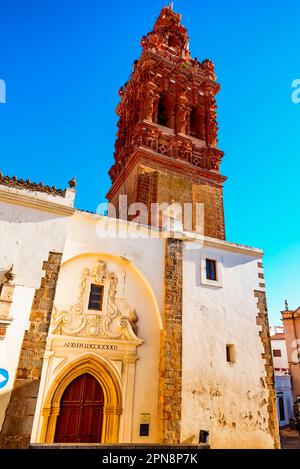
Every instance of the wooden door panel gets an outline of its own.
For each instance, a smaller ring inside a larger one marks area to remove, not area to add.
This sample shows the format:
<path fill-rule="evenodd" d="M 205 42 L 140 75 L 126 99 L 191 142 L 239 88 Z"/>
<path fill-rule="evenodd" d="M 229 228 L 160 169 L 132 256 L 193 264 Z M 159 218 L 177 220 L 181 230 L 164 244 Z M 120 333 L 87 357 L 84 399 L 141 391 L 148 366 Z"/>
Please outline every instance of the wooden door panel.
<path fill-rule="evenodd" d="M 95 388 L 97 384 L 98 386 L 98 382 L 95 383 L 95 379 L 90 375 L 87 375 L 86 378 L 86 384 L 84 390 L 84 394 L 83 398 L 85 402 L 86 403 L 90 402 L 94 402 Z"/>
<path fill-rule="evenodd" d="M 92 375 L 84 374 L 75 379 L 66 389 L 62 397 L 60 405 L 60 414 L 58 417 L 54 442 L 85 443 L 101 442 L 103 416 L 104 396 L 103 391 L 99 383 Z"/>
<path fill-rule="evenodd" d="M 91 423 L 90 432 L 93 437 L 93 438 L 97 438 L 97 435 L 101 435 L 102 426 L 103 420 L 103 408 L 99 408 L 101 407 L 93 409 L 93 411 L 91 419 Z"/>
<path fill-rule="evenodd" d="M 60 442 L 64 442 L 76 441 L 77 435 L 77 430 L 79 425 L 80 419 L 80 407 L 69 407 L 67 408 L 63 408 L 61 413 L 58 418 L 56 437 L 56 441 Z"/>
<path fill-rule="evenodd" d="M 78 377 L 67 387 L 63 395 L 62 400 L 63 402 L 67 404 L 67 403 L 80 402 L 82 391 L 83 380 L 79 377 Z"/>
<path fill-rule="evenodd" d="M 90 425 L 92 412 L 92 408 L 90 407 L 85 407 L 82 409 L 81 418 L 80 431 L 79 438 L 81 442 L 89 442 L 90 434 Z"/>

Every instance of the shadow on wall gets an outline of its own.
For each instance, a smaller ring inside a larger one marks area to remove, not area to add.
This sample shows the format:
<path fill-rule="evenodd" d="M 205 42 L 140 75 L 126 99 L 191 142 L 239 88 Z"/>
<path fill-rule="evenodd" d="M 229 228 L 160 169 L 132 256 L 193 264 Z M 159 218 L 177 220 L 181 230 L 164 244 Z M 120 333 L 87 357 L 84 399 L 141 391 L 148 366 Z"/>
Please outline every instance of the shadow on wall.
<path fill-rule="evenodd" d="M 0 210 L 0 221 L 12 224 L 20 225 L 20 223 L 41 223 L 47 221 L 52 221 L 57 219 L 66 218 L 66 215 L 64 214 L 59 215 L 55 213 L 46 212 L 36 209 L 35 208 L 31 209 L 27 207 L 17 206 L 19 207 L 9 207 L 6 211 L 2 206 L 2 210 Z M 62 205 L 62 209 L 66 206 Z"/>

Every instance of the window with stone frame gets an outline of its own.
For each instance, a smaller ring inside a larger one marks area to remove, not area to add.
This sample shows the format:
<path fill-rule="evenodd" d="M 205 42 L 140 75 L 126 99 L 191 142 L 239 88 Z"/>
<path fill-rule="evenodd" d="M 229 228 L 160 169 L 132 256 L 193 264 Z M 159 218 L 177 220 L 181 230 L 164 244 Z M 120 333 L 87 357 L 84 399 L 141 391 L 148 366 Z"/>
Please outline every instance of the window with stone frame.
<path fill-rule="evenodd" d="M 280 349 L 274 349 L 273 352 L 273 356 L 276 357 L 280 357 L 282 356 L 281 351 Z"/>
<path fill-rule="evenodd" d="M 217 261 L 213 259 L 206 259 L 206 279 L 209 280 L 213 281 L 217 281 Z"/>
<path fill-rule="evenodd" d="M 102 309 L 103 298 L 104 286 L 102 285 L 91 284 L 90 293 L 89 298 L 88 309 L 91 310 L 101 311 Z"/>

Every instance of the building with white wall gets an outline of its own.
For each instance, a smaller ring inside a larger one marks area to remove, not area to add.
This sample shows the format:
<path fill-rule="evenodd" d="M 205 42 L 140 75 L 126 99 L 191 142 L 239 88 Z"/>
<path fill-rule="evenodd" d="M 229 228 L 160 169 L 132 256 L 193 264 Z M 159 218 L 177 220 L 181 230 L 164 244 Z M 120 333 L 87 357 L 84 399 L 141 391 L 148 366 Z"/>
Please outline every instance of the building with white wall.
<path fill-rule="evenodd" d="M 61 255 L 64 249 L 67 227 L 67 220 L 74 212 L 73 205 L 75 193 L 72 188 L 61 191 L 55 188 L 31 183 L 14 178 L 4 177 L 1 173 L 0 178 L 0 227 L 1 232 L 0 255 L 0 271 L 2 287 L 0 297 L 0 327 L 1 331 L 0 350 L 0 367 L 7 378 L 2 384 L 0 391 L 0 426 L 3 423 L 7 406 L 10 401 L 18 366 L 24 334 L 30 327 L 30 315 L 35 293 L 41 284 L 44 264 L 52 256 Z M 10 281 L 5 278 L 5 274 L 12 269 L 12 277 Z M 34 357 L 29 355 L 28 360 Z"/>
<path fill-rule="evenodd" d="M 270 329 L 271 339 L 271 343 L 275 376 L 276 402 L 278 419 L 280 428 L 289 424 L 290 419 L 294 417 L 293 408 L 292 386 L 287 354 L 284 329 L 282 326 L 272 326 Z"/>
<path fill-rule="evenodd" d="M 142 39 L 142 55 L 134 66 L 129 82 L 120 89 L 119 120 L 114 164 L 110 170 L 112 186 L 108 194 L 110 218 L 74 209 L 74 181 L 70 181 L 70 188 L 63 191 L 2 176 L 0 180 L 0 267 L 4 274 L 0 294 L 2 321 L 0 404 L 0 448 L 24 448 L 30 445 L 88 444 L 199 444 L 199 433 L 208 435 L 208 442 L 212 448 L 279 448 L 279 440 L 275 400 L 274 380 L 262 258 L 262 250 L 226 241 L 222 189 L 226 178 L 218 170 L 224 153 L 218 148 L 215 97 L 219 89 L 212 61 L 192 59 L 189 50 L 187 32 L 181 23 L 181 17 L 168 6 L 161 11 L 152 31 Z M 161 209 L 153 218 L 153 205 Z M 124 196 L 129 205 L 124 214 Z"/>
<path fill-rule="evenodd" d="M 102 442 L 127 443 L 155 443 L 160 441 L 160 415 L 159 400 L 163 392 L 161 371 L 162 335 L 164 331 L 165 290 L 167 284 L 165 258 L 170 240 L 162 238 L 161 231 L 146 227 L 138 227 L 145 237 L 134 239 L 130 233 L 136 233 L 137 224 L 102 217 L 91 213 L 77 211 L 68 219 L 64 241 L 63 255 L 54 298 L 50 325 L 47 335 L 34 415 L 29 435 L 31 443 L 55 443 L 61 397 L 64 390 L 71 381 L 85 372 L 94 375 L 108 392 L 110 414 L 104 413 Z M 264 293 L 260 278 L 262 251 L 214 239 L 206 238 L 201 242 L 190 233 L 181 232 L 174 236 L 182 251 L 179 259 L 182 271 L 182 353 L 180 362 L 182 367 L 180 441 L 198 442 L 200 430 L 208 431 L 211 446 L 217 448 L 272 448 L 275 442 L 270 429 L 272 422 L 268 409 L 272 396 L 263 358 L 264 348 L 260 333 L 258 301 Z M 2 366 L 8 368 L 12 377 L 17 366 L 24 330 L 30 330 L 29 318 L 34 289 L 28 301 L 28 310 L 16 336 L 13 321 L 2 344 L 10 351 L 11 367 L 3 354 Z M 99 313 L 89 309 L 91 286 L 95 284 L 103 286 L 103 306 Z M 127 226 L 128 238 L 106 238 L 104 226 Z M 216 261 L 216 280 L 207 279 L 206 259 Z M 8 410 L 11 385 L 2 396 L 2 411 Z M 33 375 L 24 375 L 19 381 L 19 388 L 35 381 Z M 142 418 L 149 423 L 149 433 L 145 436 L 141 435 Z M 34 356 L 27 356 L 22 366 L 32 368 Z M 42 265 L 43 254 L 35 252 L 36 264 Z M 167 352 L 175 346 L 169 338 L 166 344 Z M 12 336 L 18 343 L 18 348 L 11 345 Z M 174 408 L 167 408 L 171 418 Z M 53 251 L 55 244 L 45 246 Z M 20 300 L 27 296 L 20 291 Z M 17 292 L 18 277 L 14 281 Z M 38 233 L 38 222 L 33 228 Z M 17 309 L 18 299 L 16 295 L 15 304 Z M 18 271 L 17 262 L 14 269 Z"/>

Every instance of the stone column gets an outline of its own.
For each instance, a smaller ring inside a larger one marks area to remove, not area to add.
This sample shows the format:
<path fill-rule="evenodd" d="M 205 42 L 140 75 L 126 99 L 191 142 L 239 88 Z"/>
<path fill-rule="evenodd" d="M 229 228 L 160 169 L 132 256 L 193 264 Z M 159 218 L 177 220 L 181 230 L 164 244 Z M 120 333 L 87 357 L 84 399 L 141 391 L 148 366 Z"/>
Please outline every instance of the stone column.
<path fill-rule="evenodd" d="M 169 238 L 166 242 L 165 267 L 165 304 L 163 322 L 164 328 L 162 332 L 161 343 L 160 370 L 159 397 L 160 442 L 164 444 L 180 444 L 181 429 L 180 427 L 181 421 L 182 383 L 182 307 L 183 271 L 182 262 L 183 250 L 182 241 L 177 239 Z"/>
<path fill-rule="evenodd" d="M 153 120 L 154 102 L 155 104 L 156 95 L 155 93 L 156 87 L 155 83 L 151 82 L 147 82 L 144 86 L 142 90 L 143 104 L 143 108 L 142 112 L 143 112 L 142 118 L 146 120 L 152 122 Z"/>
<path fill-rule="evenodd" d="M 10 324 L 12 322 L 12 318 L 10 316 L 10 312 L 11 306 L 13 302 L 13 297 L 15 286 L 12 282 L 14 278 L 14 274 L 12 272 L 12 267 L 6 274 L 6 282 L 0 286 L 0 340 L 3 340 L 5 337 L 7 328 Z M 10 277 L 11 274 L 11 279 Z"/>
<path fill-rule="evenodd" d="M 134 391 L 135 372 L 136 364 L 136 356 L 126 356 L 123 360 L 123 424 L 122 429 L 120 433 L 120 443 L 132 443 L 132 423 L 133 413 Z"/>
<path fill-rule="evenodd" d="M 177 124 L 177 132 L 183 134 L 187 134 L 187 126 L 188 120 L 187 118 L 190 111 L 188 107 L 188 99 L 184 96 L 180 96 L 178 101 L 177 110 L 177 114 L 176 118 Z"/>
<path fill-rule="evenodd" d="M 268 401 L 269 425 L 269 430 L 274 442 L 274 449 L 280 448 L 280 444 L 278 424 L 277 415 L 276 404 L 275 381 L 274 371 L 272 357 L 272 353 L 270 337 L 268 316 L 266 298 L 266 293 L 263 291 L 254 291 L 254 295 L 257 299 L 258 315 L 256 319 L 257 325 L 261 326 L 261 330 L 259 333 L 264 352 L 263 351 L 262 357 L 265 362 L 266 380 L 266 386 L 268 390 L 269 397 Z"/>

